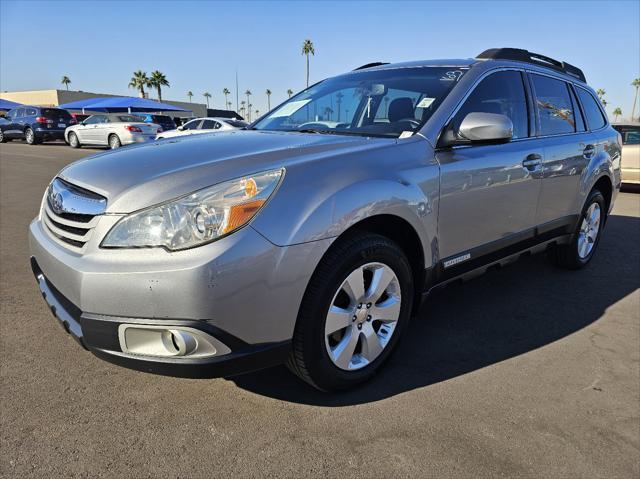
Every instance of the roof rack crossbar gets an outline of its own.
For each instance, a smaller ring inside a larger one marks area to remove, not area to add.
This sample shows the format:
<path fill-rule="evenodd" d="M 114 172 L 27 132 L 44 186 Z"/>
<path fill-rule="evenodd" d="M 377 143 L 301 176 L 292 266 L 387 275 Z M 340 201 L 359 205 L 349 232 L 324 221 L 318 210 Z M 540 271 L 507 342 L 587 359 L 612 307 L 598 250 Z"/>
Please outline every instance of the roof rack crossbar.
<path fill-rule="evenodd" d="M 512 48 L 492 48 L 481 53 L 475 58 L 482 59 L 497 59 L 512 60 L 541 65 L 550 68 L 557 70 L 572 76 L 586 83 L 586 79 L 582 70 L 568 63 L 522 49 Z"/>
<path fill-rule="evenodd" d="M 388 62 L 371 62 L 373 63 L 369 63 L 356 68 L 352 71 L 355 71 L 370 68 L 389 64 Z"/>

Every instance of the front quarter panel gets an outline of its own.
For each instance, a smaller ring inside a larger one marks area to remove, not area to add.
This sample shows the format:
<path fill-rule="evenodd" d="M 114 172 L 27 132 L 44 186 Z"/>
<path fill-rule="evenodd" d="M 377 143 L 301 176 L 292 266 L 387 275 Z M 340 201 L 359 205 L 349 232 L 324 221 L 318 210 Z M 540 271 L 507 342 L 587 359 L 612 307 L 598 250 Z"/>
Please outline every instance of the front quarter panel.
<path fill-rule="evenodd" d="M 410 224 L 422 240 L 424 259 L 432 259 L 431 240 L 435 238 L 437 225 L 438 167 L 434 160 L 429 144 L 420 137 L 406 140 L 399 140 L 380 148 L 343 154 L 289 166 L 279 189 L 265 209 L 251 225 L 275 245 L 284 246 L 337 237 L 355 224 L 367 218 L 378 215 L 392 215 L 400 217 Z"/>

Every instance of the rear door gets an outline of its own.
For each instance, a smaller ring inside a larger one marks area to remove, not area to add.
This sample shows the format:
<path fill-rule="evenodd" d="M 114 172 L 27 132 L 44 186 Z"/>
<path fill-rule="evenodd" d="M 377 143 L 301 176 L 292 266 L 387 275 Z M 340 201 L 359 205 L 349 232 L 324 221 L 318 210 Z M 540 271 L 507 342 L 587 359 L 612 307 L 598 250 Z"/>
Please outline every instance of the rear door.
<path fill-rule="evenodd" d="M 491 73 L 480 82 L 469 95 L 447 126 L 455 133 L 466 115 L 473 112 L 480 112 L 504 114 L 510 118 L 514 126 L 513 139 L 507 142 L 486 144 L 464 142 L 438 150 L 436 157 L 441 169 L 441 187 L 438 226 L 440 256 L 446 268 L 460 262 L 487 256 L 533 236 L 536 208 L 540 190 L 541 159 L 543 152 L 541 141 L 533 137 L 531 106 L 529 101 L 523 72 L 509 69 Z"/>
<path fill-rule="evenodd" d="M 572 85 L 558 78 L 536 73 L 529 73 L 535 100 L 536 119 L 538 127 L 538 135 L 544 142 L 543 181 L 536 221 L 542 233 L 552 230 L 567 228 L 575 224 L 576 217 L 582 205 L 578 205 L 580 179 L 591 158 L 595 156 L 597 147 L 591 133 L 588 132 Z"/>

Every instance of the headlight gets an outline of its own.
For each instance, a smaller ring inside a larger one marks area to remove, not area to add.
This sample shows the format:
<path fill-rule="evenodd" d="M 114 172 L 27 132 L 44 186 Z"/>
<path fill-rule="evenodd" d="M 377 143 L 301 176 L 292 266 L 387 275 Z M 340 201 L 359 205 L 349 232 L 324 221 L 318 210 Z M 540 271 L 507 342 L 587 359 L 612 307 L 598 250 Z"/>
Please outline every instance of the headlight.
<path fill-rule="evenodd" d="M 101 246 L 115 248 L 152 247 L 161 246 L 173 251 L 195 247 L 211 242 L 235 231 L 248 223 L 266 203 L 278 185 L 285 170 L 280 169 L 260 173 L 232 180 L 200 190 L 172 201 L 128 215 L 118 222 L 105 237 Z"/>

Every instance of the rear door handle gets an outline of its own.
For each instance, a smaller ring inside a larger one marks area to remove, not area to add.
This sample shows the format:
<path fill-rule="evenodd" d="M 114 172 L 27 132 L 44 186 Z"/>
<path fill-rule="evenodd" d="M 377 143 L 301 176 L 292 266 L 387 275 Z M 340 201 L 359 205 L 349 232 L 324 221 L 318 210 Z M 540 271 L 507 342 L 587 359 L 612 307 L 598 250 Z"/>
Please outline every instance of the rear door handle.
<path fill-rule="evenodd" d="M 589 144 L 584 148 L 583 153 L 583 157 L 586 159 L 591 159 L 595 154 L 596 150 L 594 145 Z"/>
<path fill-rule="evenodd" d="M 522 163 L 523 167 L 527 169 L 528 171 L 532 172 L 539 171 L 542 166 L 542 155 L 535 153 L 533 153 L 528 155 Z"/>

